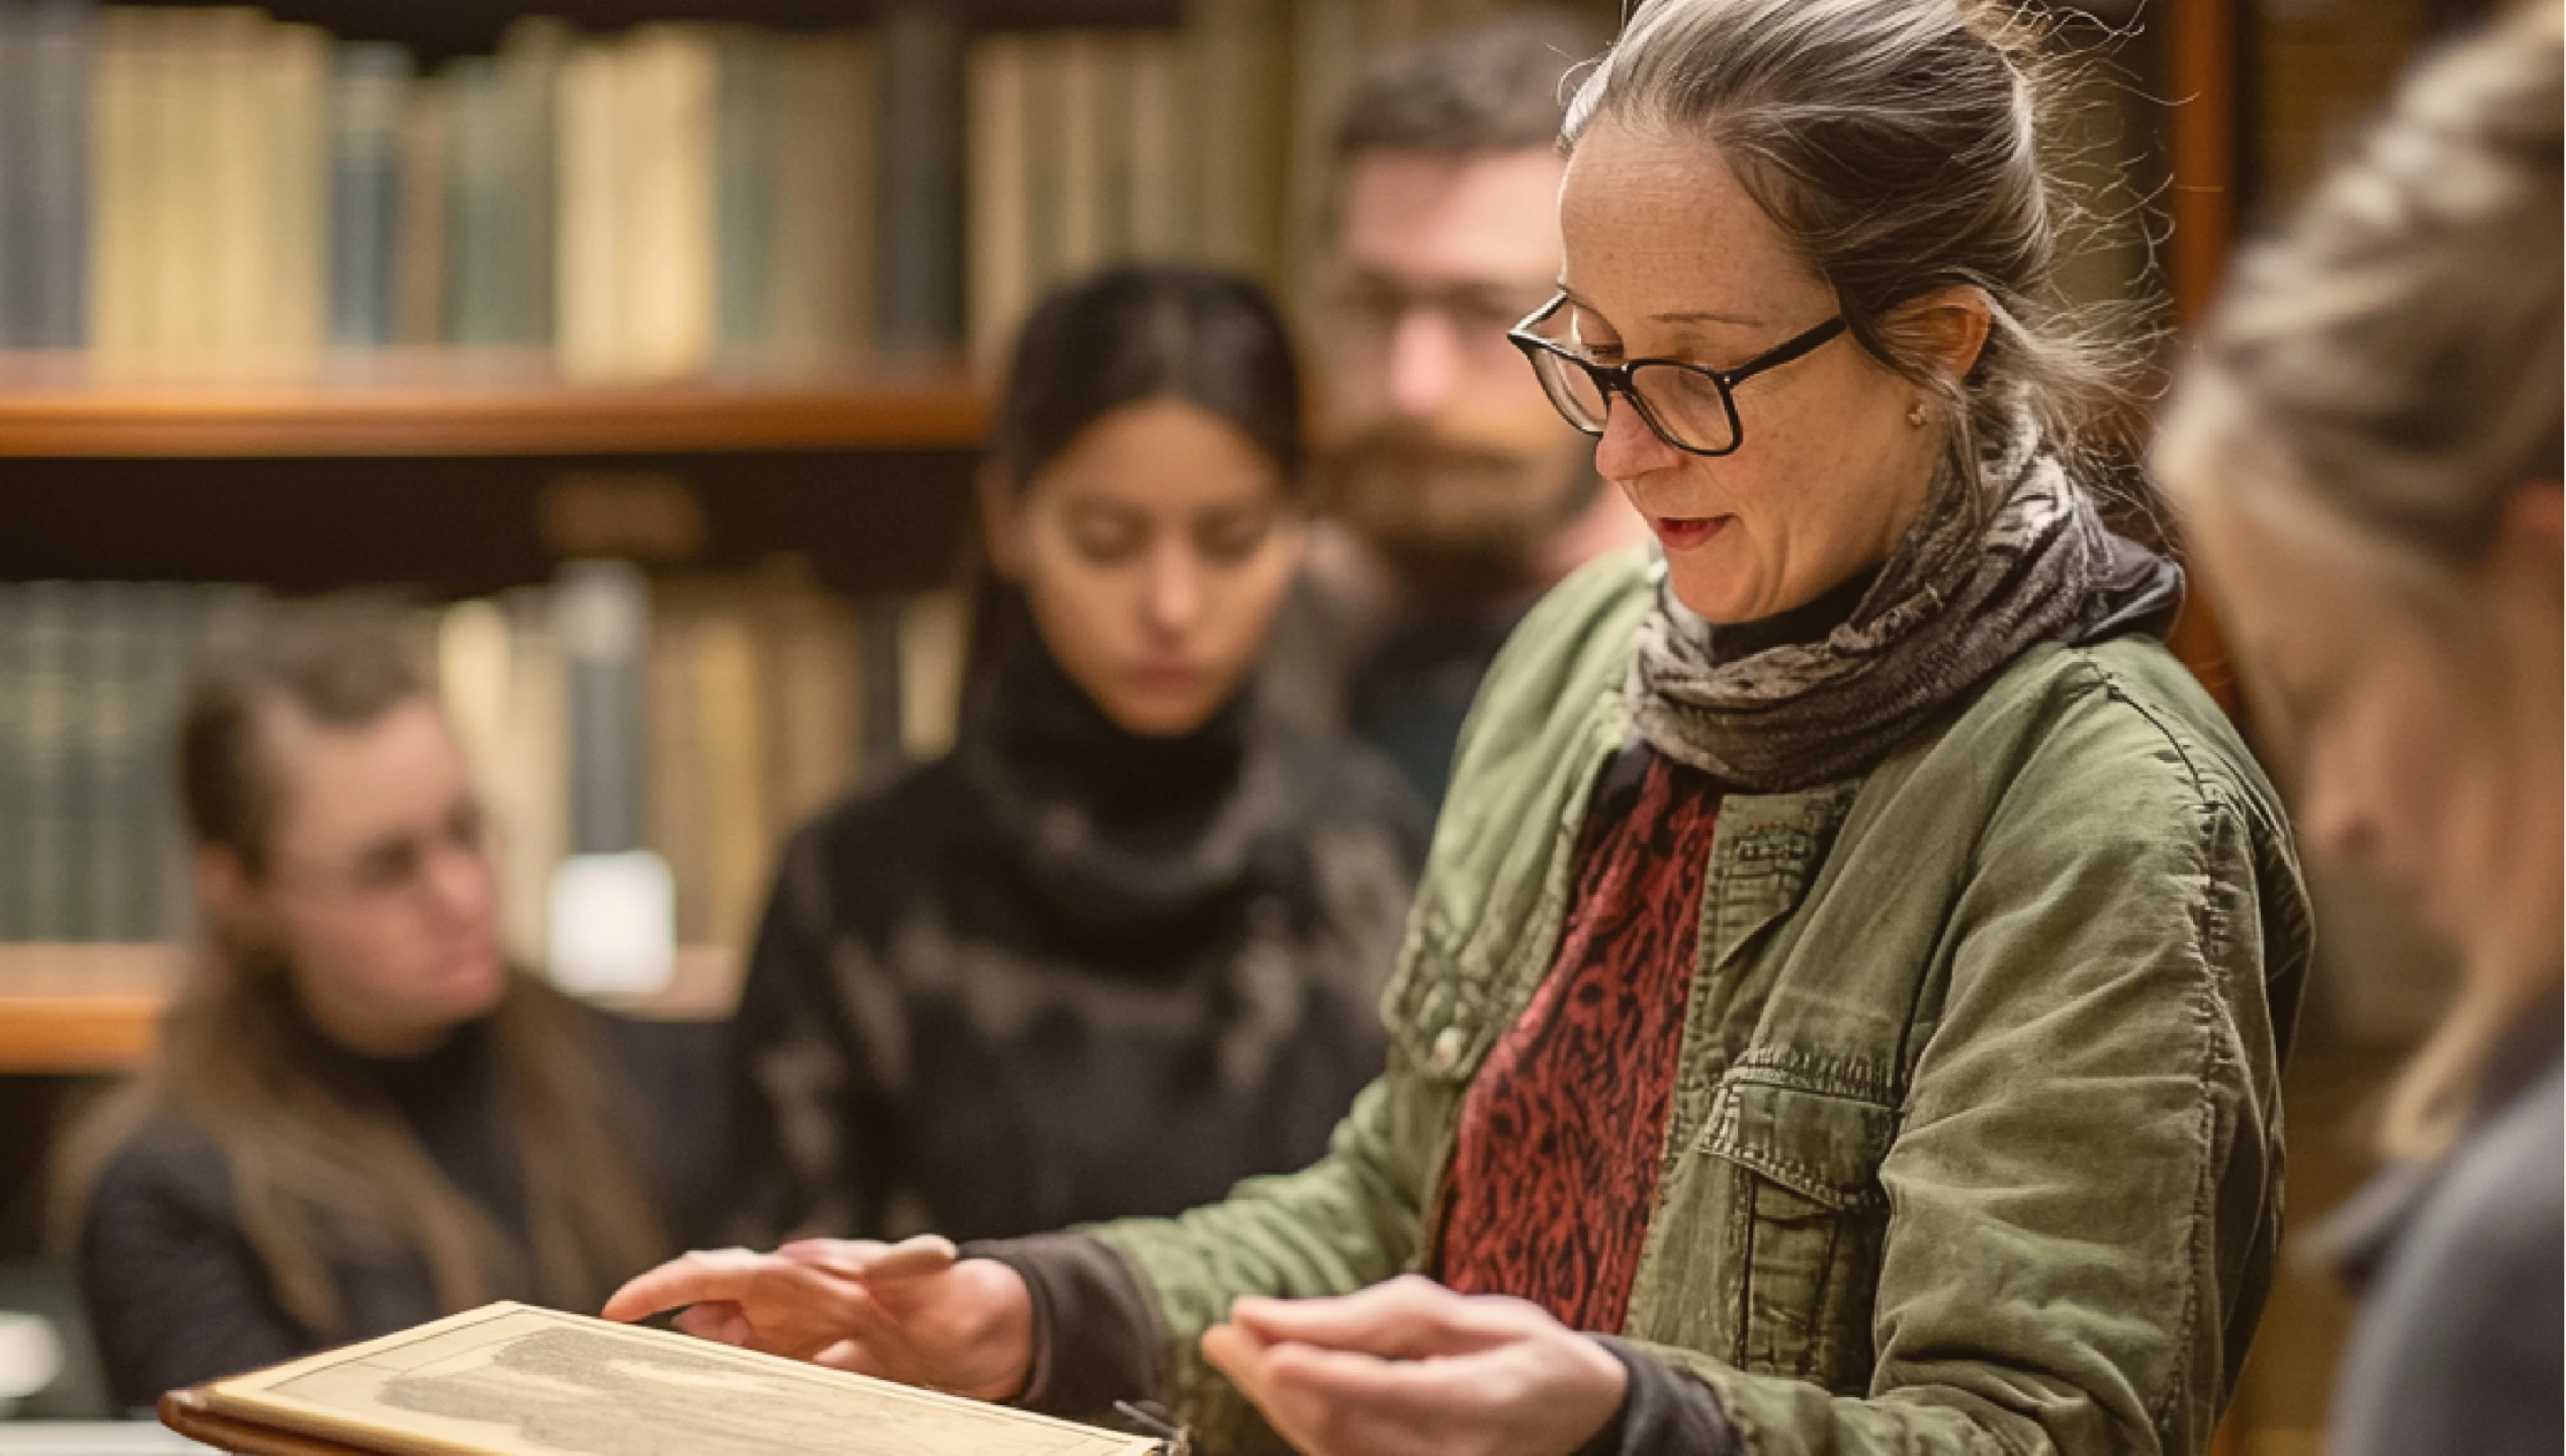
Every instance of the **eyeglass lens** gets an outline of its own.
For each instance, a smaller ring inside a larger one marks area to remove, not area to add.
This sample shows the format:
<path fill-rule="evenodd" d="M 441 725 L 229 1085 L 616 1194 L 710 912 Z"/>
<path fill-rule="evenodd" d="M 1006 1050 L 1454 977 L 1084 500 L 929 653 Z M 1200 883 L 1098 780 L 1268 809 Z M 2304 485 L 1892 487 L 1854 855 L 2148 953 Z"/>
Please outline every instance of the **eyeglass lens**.
<path fill-rule="evenodd" d="M 1734 445 L 1735 429 L 1731 413 L 1715 379 L 1681 366 L 1642 364 L 1630 376 L 1649 423 L 1681 447 L 1703 451 L 1722 451 Z M 1573 426 L 1600 435 L 1609 415 L 1609 398 L 1595 376 L 1575 363 L 1544 351 L 1534 360 L 1536 370 L 1552 401 Z"/>

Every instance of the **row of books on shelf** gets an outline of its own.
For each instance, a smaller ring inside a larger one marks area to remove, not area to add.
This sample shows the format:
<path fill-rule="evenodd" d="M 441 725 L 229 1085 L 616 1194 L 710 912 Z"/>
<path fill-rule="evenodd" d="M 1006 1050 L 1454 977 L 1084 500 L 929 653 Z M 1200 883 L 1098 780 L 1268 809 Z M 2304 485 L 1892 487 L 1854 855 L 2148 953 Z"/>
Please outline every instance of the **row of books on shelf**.
<path fill-rule="evenodd" d="M 881 352 L 995 351 L 1035 292 L 1059 278 L 1123 256 L 1207 259 L 1286 281 L 1329 162 L 1325 138 L 1343 89 L 1366 51 L 1478 7 L 1449 0 L 1190 0 L 1177 30 L 1000 32 L 967 38 L 952 6 L 893 5 L 877 29 L 806 32 L 664 21 L 598 36 L 542 16 L 519 19 L 492 55 L 455 58 L 423 75 L 400 45 L 349 40 L 240 6 L 95 7 L 86 0 L 0 0 L 0 348 L 86 348 L 104 372 L 177 376 L 303 376 L 333 352 L 439 345 L 541 363 L 579 380 L 821 373 Z"/>
<path fill-rule="evenodd" d="M 863 779 L 948 747 L 959 702 L 968 613 L 948 593 L 858 606 L 787 570 L 747 577 L 647 580 L 622 563 L 576 563 L 554 583 L 412 611 L 420 659 L 433 670 L 493 828 L 509 948 L 531 964 L 548 957 L 553 874 L 569 855 L 648 849 L 662 857 L 672 882 L 675 943 L 743 948 L 753 930 L 776 849 L 795 825 Z M 0 942 L 160 942 L 189 934 L 172 740 L 187 680 L 205 652 L 257 626 L 271 600 L 254 588 L 192 585 L 44 582 L 0 586 Z"/>

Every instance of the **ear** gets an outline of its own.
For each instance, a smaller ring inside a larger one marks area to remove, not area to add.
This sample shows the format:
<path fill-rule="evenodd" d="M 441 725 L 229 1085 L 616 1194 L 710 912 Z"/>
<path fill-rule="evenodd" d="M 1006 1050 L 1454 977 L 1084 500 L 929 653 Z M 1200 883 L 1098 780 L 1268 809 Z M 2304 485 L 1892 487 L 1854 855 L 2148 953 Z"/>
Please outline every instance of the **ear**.
<path fill-rule="evenodd" d="M 1977 363 L 1991 329 L 1992 309 L 1985 295 L 1977 287 L 1953 286 L 1931 292 L 1899 307 L 1889 321 L 1891 332 L 1920 352 L 1953 382 L 1964 379 Z"/>
<path fill-rule="evenodd" d="M 2555 596 L 2562 575 L 2566 575 L 2566 487 L 2556 480 L 2527 482 L 2514 490 L 2505 505 L 2498 529 L 2498 554 L 2518 562 L 2530 580 L 2544 585 Z"/>
<path fill-rule="evenodd" d="M 1021 583 L 1026 569 L 1026 512 L 1019 489 L 993 461 L 982 465 L 974 478 L 984 550 L 993 571 L 1004 581 Z"/>
<path fill-rule="evenodd" d="M 237 853 L 227 846 L 203 845 L 194 849 L 192 871 L 198 901 L 212 925 L 223 928 L 238 927 L 256 916 L 261 902 L 253 875 Z"/>
<path fill-rule="evenodd" d="M 2566 554 L 2566 485 L 2556 480 L 2528 482 L 2517 489 L 2507 504 L 2505 530 L 2521 535 L 2554 560 Z"/>

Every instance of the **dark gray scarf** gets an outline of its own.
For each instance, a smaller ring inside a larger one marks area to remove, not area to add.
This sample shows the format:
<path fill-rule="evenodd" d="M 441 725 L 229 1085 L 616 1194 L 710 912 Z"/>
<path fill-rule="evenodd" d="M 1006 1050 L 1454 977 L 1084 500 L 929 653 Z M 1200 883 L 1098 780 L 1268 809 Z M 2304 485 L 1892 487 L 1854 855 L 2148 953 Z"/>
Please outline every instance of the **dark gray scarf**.
<path fill-rule="evenodd" d="M 1748 792 L 1783 792 L 1859 776 L 1883 758 L 1932 712 L 1983 684 L 2040 641 L 2085 641 L 2124 630 L 2165 627 L 2181 601 L 2181 569 L 2106 529 L 2091 496 L 2025 420 L 1983 462 L 1980 480 L 1997 507 L 1976 521 L 1964 505 L 1960 472 L 1944 465 L 1922 511 L 1848 619 L 1818 640 L 1785 644 L 1731 659 L 1712 648 L 1713 627 L 1681 605 L 1660 576 L 1658 605 L 1643 623 L 1627 692 L 1638 733 L 1657 751 Z"/>

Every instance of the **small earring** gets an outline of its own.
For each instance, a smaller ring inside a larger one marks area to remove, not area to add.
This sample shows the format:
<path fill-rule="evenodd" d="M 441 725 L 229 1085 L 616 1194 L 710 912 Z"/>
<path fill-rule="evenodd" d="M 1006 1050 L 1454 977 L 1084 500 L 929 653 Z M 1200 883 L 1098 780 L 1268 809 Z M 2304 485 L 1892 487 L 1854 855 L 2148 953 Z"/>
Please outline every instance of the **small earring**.
<path fill-rule="evenodd" d="M 1912 404 L 1906 415 L 1907 422 L 1912 426 L 1921 428 L 1926 425 L 1929 417 L 1926 405 L 1924 401 L 1920 400 Z"/>

